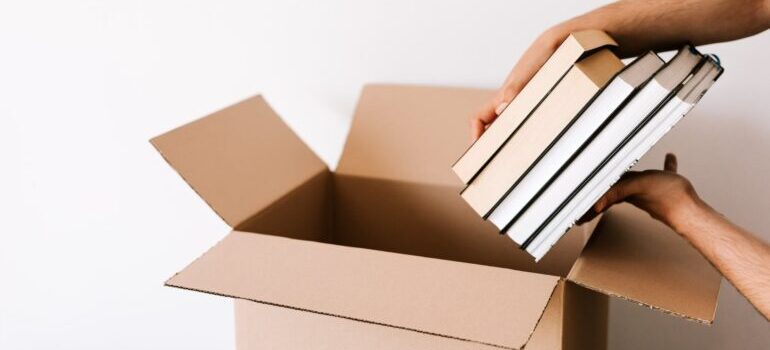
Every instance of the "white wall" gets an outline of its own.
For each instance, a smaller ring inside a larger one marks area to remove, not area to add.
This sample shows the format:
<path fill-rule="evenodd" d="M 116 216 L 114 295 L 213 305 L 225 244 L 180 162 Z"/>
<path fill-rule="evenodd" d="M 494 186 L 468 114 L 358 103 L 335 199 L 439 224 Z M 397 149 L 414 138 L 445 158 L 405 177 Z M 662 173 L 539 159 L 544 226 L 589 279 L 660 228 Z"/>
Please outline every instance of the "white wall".
<path fill-rule="evenodd" d="M 227 1 L 3 1 L 0 7 L 0 284 L 0 349 L 44 349 L 233 348 L 233 318 L 230 300 L 161 287 L 163 281 L 222 237 L 228 229 L 155 153 L 147 141 L 152 136 L 260 91 L 299 134 L 333 166 L 337 161 L 360 87 L 367 82 L 395 82 L 496 87 L 532 39 L 547 26 L 599 5 L 595 2 L 566 3 L 562 1 L 335 1 L 254 1 L 238 3 Z M 642 166 L 657 166 L 666 150 L 679 152 L 682 171 L 692 178 L 702 196 L 734 220 L 770 240 L 770 188 L 765 181 L 770 174 L 770 93 L 766 87 L 770 69 L 770 32 L 744 41 L 703 48 L 720 54 L 726 68 L 724 77 L 685 120 L 641 162 Z M 612 303 L 610 344 L 613 349 L 646 348 L 768 348 L 770 340 L 769 326 L 729 284 L 724 282 L 715 326 L 704 327 L 622 302 Z"/>

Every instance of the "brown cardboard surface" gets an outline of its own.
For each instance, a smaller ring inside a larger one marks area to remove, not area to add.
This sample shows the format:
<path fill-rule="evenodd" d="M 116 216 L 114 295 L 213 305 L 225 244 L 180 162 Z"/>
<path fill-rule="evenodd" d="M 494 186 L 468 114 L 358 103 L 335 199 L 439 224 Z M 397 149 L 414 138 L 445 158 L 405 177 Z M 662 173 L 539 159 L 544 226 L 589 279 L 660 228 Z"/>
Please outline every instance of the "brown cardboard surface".
<path fill-rule="evenodd" d="M 317 174 L 327 170 L 326 165 L 280 120 L 261 96 L 255 96 L 152 139 L 152 143 L 168 162 L 229 226 L 235 227 L 269 205 L 276 200 Z"/>
<path fill-rule="evenodd" d="M 721 279 L 719 273 L 688 243 L 665 225 L 651 218 L 648 214 L 625 203 L 614 207 L 606 214 L 567 278 L 578 284 L 612 296 L 616 296 L 667 312 L 705 323 L 711 323 L 714 318 Z"/>
<path fill-rule="evenodd" d="M 334 242 L 338 244 L 501 267 L 560 276 L 566 276 L 588 239 L 583 227 L 576 227 L 564 236 L 554 248 L 554 252 L 537 263 L 508 237 L 499 233 L 494 226 L 480 218 L 457 194 L 457 187 L 430 185 L 335 174 L 334 181 Z"/>
<path fill-rule="evenodd" d="M 365 322 L 308 312 L 299 312 L 295 310 L 239 299 L 235 299 L 236 350 L 291 350 L 302 349 L 325 350 L 387 350 L 402 349 L 431 350 L 437 349 L 448 350 L 493 350 L 501 348 L 482 344 L 392 327 L 386 327 Z"/>
<path fill-rule="evenodd" d="M 608 307 L 609 301 L 607 296 L 585 288 L 565 280 L 564 285 L 564 306 L 563 313 L 564 317 L 562 338 L 563 350 L 601 350 L 607 348 L 608 315 Z"/>
<path fill-rule="evenodd" d="M 347 141 L 337 169 L 337 173 L 413 182 L 459 186 L 461 182 L 452 174 L 451 165 L 470 141 L 469 119 L 481 104 L 491 97 L 492 91 L 462 88 L 444 88 L 420 86 L 390 85 L 368 85 L 363 90 L 355 114 Z"/>
<path fill-rule="evenodd" d="M 494 122 L 490 125 L 482 136 L 466 150 L 453 166 L 454 171 L 463 183 L 469 183 L 472 179 L 504 144 L 508 138 L 521 124 L 529 114 L 543 99 L 575 62 L 586 54 L 602 47 L 618 45 L 605 33 L 598 30 L 586 30 L 571 34 L 528 82 Z"/>
<path fill-rule="evenodd" d="M 332 184 L 333 173 L 326 171 L 316 175 L 249 219 L 235 227 L 236 230 L 250 232 L 264 232 L 272 235 L 323 242 L 331 242 L 333 237 L 332 226 L 333 197 Z"/>
<path fill-rule="evenodd" d="M 559 279 L 555 277 L 506 269 L 326 244 L 280 237 L 234 231 L 209 251 L 168 281 L 166 285 L 245 299 L 357 320 L 508 348 L 520 348 L 527 342 Z"/>
<path fill-rule="evenodd" d="M 507 237 L 499 235 L 456 195 L 461 184 L 448 172 L 448 161 L 467 131 L 467 112 L 488 93 L 480 90 L 384 85 L 367 87 L 357 115 L 365 122 L 354 121 L 339 174 L 334 174 L 286 127 L 261 98 L 255 97 L 151 140 L 169 162 L 236 231 L 166 283 L 171 286 L 244 299 L 236 302 L 238 348 L 286 348 L 397 348 L 486 349 L 491 347 L 548 349 L 559 340 L 564 348 L 602 347 L 592 339 L 582 339 L 578 335 L 595 336 L 606 331 L 606 296 L 558 281 L 564 275 L 584 286 L 699 319 L 714 309 L 719 282 L 689 250 L 686 243 L 674 240 L 637 213 L 603 221 L 602 232 L 583 250 L 597 221 L 572 229 L 539 265 L 526 258 Z M 442 103 L 449 121 L 445 123 L 429 112 Z M 400 129 L 409 118 L 419 120 L 405 133 Z"/>
<path fill-rule="evenodd" d="M 530 340 L 526 345 L 527 350 L 553 349 L 574 350 L 582 349 L 589 350 L 599 350 L 606 349 L 607 345 L 608 302 L 608 296 L 584 288 L 566 280 L 560 280 Z"/>
<path fill-rule="evenodd" d="M 562 349 L 562 339 L 564 315 L 563 316 L 564 302 L 564 280 L 561 280 L 555 289 L 529 341 L 526 345 L 526 350 L 549 350 Z"/>

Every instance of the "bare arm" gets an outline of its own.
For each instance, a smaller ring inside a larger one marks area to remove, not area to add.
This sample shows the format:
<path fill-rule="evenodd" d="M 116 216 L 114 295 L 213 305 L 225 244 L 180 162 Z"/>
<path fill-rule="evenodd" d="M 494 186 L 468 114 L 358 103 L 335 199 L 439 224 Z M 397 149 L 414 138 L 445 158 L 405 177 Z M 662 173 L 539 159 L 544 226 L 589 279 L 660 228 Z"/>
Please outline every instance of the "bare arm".
<path fill-rule="evenodd" d="M 649 50 L 660 50 L 675 49 L 688 42 L 698 45 L 739 39 L 759 33 L 770 27 L 770 0 L 626 0 L 607 5 L 557 25 L 541 34 L 521 57 L 494 98 L 486 103 L 471 120 L 473 137 L 478 138 L 510 101 L 514 98 L 561 43 L 572 32 L 587 29 L 600 29 L 609 33 L 619 44 L 619 54 L 624 57 L 637 55 Z"/>
<path fill-rule="evenodd" d="M 686 239 L 730 281 L 757 309 L 766 318 L 770 321 L 770 245 L 738 226 L 732 223 L 700 199 L 688 180 L 676 173 L 676 158 L 669 154 L 666 159 L 663 171 L 655 170 L 628 173 L 596 203 L 583 220 L 588 220 L 618 202 L 627 201 L 644 210 L 657 219 L 665 223 Z"/>
<path fill-rule="evenodd" d="M 699 45 L 736 40 L 762 32 L 770 26 L 770 18 L 768 0 L 633 0 L 613 3 L 558 25 L 559 30 L 567 33 L 578 30 L 600 28 L 608 33 L 620 43 L 619 52 L 624 57 L 637 55 L 650 50 L 666 50 L 677 49 L 687 42 Z"/>
<path fill-rule="evenodd" d="M 697 199 L 688 208 L 682 208 L 682 212 L 678 218 L 672 218 L 673 228 L 684 237 L 698 250 L 749 300 L 766 319 L 770 320 L 770 246 L 749 232 L 732 223 L 705 203 Z"/>
<path fill-rule="evenodd" d="M 566 37 L 572 32 L 587 29 L 602 29 L 618 41 L 620 56 L 633 56 L 649 50 L 675 49 L 687 41 L 697 45 L 733 40 L 754 35 L 770 27 L 770 0 L 625 0 L 605 6 L 557 25 L 540 35 L 521 57 L 494 98 L 486 104 L 472 119 L 472 135 L 477 138 L 526 84 Z M 642 172 L 630 172 L 599 200 L 586 218 L 591 217 L 620 201 L 628 201 L 670 226 L 704 255 L 766 318 L 770 319 L 770 245 L 730 222 L 700 199 L 688 180 L 676 174 L 676 159 L 671 155 L 666 158 L 665 170 L 650 170 Z"/>

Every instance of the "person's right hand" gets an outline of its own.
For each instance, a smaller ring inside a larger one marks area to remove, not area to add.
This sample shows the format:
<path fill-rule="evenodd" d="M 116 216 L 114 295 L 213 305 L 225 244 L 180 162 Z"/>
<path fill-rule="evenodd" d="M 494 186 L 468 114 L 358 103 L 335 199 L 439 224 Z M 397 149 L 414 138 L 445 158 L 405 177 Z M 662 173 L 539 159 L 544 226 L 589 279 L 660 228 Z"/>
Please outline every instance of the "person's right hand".
<path fill-rule="evenodd" d="M 677 225 L 702 203 L 690 181 L 677 173 L 677 160 L 675 155 L 668 153 L 665 158 L 663 170 L 629 171 L 596 202 L 580 221 L 581 223 L 589 221 L 615 204 L 621 202 L 628 202 L 645 211 L 653 217 L 661 221 L 679 232 Z"/>
<path fill-rule="evenodd" d="M 479 138 L 487 128 L 497 117 L 529 81 L 566 38 L 570 33 L 557 26 L 541 34 L 530 46 L 525 52 L 509 74 L 504 83 L 492 99 L 483 105 L 481 109 L 471 118 L 471 131 L 473 139 Z"/>
<path fill-rule="evenodd" d="M 523 54 L 493 98 L 485 104 L 471 119 L 471 133 L 474 139 L 479 138 L 487 128 L 522 89 L 568 36 L 572 32 L 589 29 L 604 30 L 620 44 L 615 51 L 621 57 L 631 57 L 639 55 L 649 50 L 674 50 L 689 42 L 694 45 L 700 45 L 733 40 L 750 36 L 761 32 L 770 27 L 770 0 L 747 0 L 738 5 L 732 0 L 699 1 L 637 0 L 611 3 L 556 25 L 541 34 Z"/>

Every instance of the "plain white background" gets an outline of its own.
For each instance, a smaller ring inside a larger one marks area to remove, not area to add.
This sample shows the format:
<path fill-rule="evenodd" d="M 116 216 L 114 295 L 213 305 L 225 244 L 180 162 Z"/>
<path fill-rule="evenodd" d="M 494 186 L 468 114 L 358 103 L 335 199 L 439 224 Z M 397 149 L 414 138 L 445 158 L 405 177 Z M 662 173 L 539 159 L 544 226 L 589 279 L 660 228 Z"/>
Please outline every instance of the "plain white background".
<path fill-rule="evenodd" d="M 3 1 L 0 5 L 0 303 L 0 349 L 126 349 L 159 348 L 216 349 L 234 348 L 232 301 L 163 287 L 162 282 L 221 238 L 229 230 L 153 151 L 147 139 L 253 94 L 261 93 L 311 147 L 334 168 L 341 150 L 359 90 L 365 82 L 393 82 L 496 88 L 531 40 L 550 25 L 600 5 L 602 1 L 407 1 L 185 1 Z M 640 168 L 658 166 L 665 151 L 677 151 L 682 172 L 691 178 L 702 196 L 731 219 L 770 240 L 770 140 L 770 92 L 766 86 L 770 70 L 770 32 L 738 42 L 707 46 L 702 50 L 719 53 L 727 70 L 724 76 L 689 116 L 641 161 Z M 725 281 L 714 326 L 706 327 L 619 301 L 611 303 L 610 347 L 614 349 L 674 348 L 711 349 L 731 348 L 754 349 L 770 347 L 770 325 Z"/>

